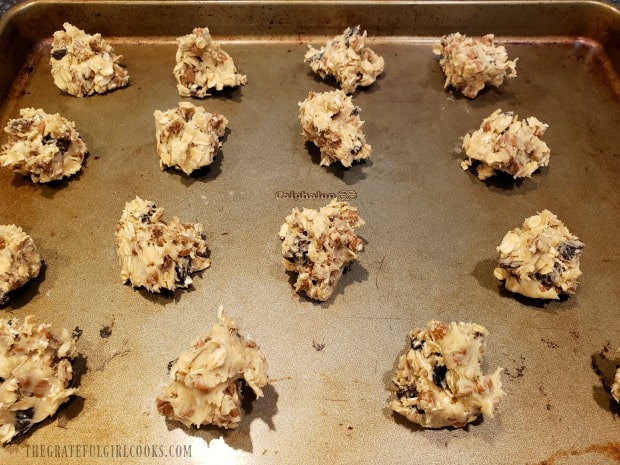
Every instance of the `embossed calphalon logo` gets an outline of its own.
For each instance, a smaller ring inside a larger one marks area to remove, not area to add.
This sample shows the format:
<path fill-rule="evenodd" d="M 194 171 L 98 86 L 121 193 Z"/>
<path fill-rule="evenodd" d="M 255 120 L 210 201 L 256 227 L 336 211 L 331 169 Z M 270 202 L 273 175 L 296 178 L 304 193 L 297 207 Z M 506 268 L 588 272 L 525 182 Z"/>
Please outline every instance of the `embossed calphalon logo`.
<path fill-rule="evenodd" d="M 357 192 L 353 190 L 342 190 L 338 192 L 337 196 L 338 200 L 345 201 L 353 200 L 357 199 Z"/>
<path fill-rule="evenodd" d="M 352 190 L 343 190 L 336 192 L 313 191 L 299 190 L 279 190 L 275 192 L 275 198 L 279 200 L 294 200 L 317 199 L 324 199 L 328 200 L 335 199 L 345 201 L 357 199 L 358 195 L 356 191 Z"/>

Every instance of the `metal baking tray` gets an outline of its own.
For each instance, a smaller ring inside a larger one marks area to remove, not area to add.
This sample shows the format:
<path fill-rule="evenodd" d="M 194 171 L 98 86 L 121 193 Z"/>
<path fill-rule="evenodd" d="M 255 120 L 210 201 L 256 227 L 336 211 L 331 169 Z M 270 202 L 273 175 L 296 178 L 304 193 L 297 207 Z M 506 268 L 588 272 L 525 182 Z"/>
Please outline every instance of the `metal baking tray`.
<path fill-rule="evenodd" d="M 0 223 L 17 223 L 33 236 L 45 261 L 45 271 L 0 311 L 1 317 L 35 315 L 57 328 L 80 329 L 79 394 L 50 420 L 0 450 L 1 464 L 50 463 L 161 463 L 464 464 L 604 464 L 620 462 L 619 415 L 591 362 L 603 348 L 620 346 L 619 288 L 620 168 L 620 13 L 613 5 L 591 1 L 433 1 L 284 2 L 280 1 L 33 1 L 17 6 L 0 20 L 2 127 L 23 107 L 32 106 L 62 114 L 75 122 L 91 153 L 82 172 L 70 180 L 43 187 L 4 169 L 0 171 Z M 504 397 L 495 414 L 463 429 L 422 430 L 389 412 L 390 377 L 410 331 L 431 319 L 475 321 L 490 330 L 484 369 L 503 368 Z M 188 429 L 167 421 L 156 412 L 155 398 L 167 380 L 167 364 L 213 324 L 219 304 L 260 345 L 268 361 L 271 381 L 264 398 L 244 400 L 245 414 L 238 430 Z M 152 111 L 171 108 L 180 100 L 172 73 L 176 48 L 174 39 L 198 26 L 207 26 L 248 77 L 248 85 L 197 102 L 228 117 L 230 129 L 214 166 L 194 178 L 158 168 Z M 309 92 L 333 90 L 334 83 L 317 79 L 302 61 L 308 44 L 320 45 L 349 26 L 359 24 L 368 31 L 368 44 L 386 59 L 385 72 L 373 86 L 354 94 L 373 153 L 369 161 L 348 169 L 320 167 L 317 153 L 304 144 L 298 120 L 298 104 Z M 151 295 L 121 284 L 113 234 L 125 202 L 138 196 L 152 200 L 182 220 L 205 224 L 213 266 L 197 276 L 191 289 L 168 296 Z M 279 227 L 294 206 L 319 207 L 338 195 L 351 199 L 367 224 L 359 230 L 367 245 L 327 303 L 317 303 L 293 296 L 292 284 L 281 264 Z M 506 232 L 544 208 L 552 210 L 586 245 L 578 294 L 562 301 L 539 302 L 510 295 L 493 277 L 497 246 Z M 550 167 L 519 183 L 501 178 L 484 182 L 459 167 L 461 138 L 498 107 L 525 117 L 533 115 L 550 126 L 544 137 L 552 152 Z M 129 88 L 79 100 L 55 89 L 48 65 L 51 34 L 66 21 L 107 38 L 123 56 L 131 76 Z M 431 46 L 441 35 L 458 31 L 470 35 L 493 33 L 517 61 L 518 77 L 469 100 L 443 88 L 444 78 Z"/>

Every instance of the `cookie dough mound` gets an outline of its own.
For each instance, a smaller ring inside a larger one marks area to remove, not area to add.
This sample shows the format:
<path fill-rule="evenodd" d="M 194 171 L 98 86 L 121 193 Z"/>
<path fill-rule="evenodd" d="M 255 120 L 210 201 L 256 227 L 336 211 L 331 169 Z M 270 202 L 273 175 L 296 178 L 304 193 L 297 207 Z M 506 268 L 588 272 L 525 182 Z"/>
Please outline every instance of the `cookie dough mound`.
<path fill-rule="evenodd" d="M 525 219 L 522 228 L 516 228 L 506 234 L 497 249 L 499 253 L 499 265 L 494 271 L 494 276 L 505 283 L 505 287 L 510 291 L 532 298 L 549 299 L 558 299 L 563 294 L 575 294 L 578 278 L 581 274 L 579 263 L 584 244 L 576 236 L 572 234 L 556 216 L 548 210 L 544 210 L 538 214 Z"/>
<path fill-rule="evenodd" d="M 87 152 L 87 147 L 76 130 L 74 122 L 68 120 L 58 114 L 47 114 L 42 109 L 26 108 L 20 110 L 20 118 L 10 120 L 4 130 L 9 136 L 8 142 L 2 146 L 0 153 L 0 166 L 12 168 L 16 172 L 30 177 L 33 182 L 45 183 L 72 176 L 80 170 Z"/>
<path fill-rule="evenodd" d="M 180 102 L 177 108 L 168 110 L 164 112 L 157 110 L 154 113 L 156 129 L 157 149 L 160 159 L 160 168 L 173 167 L 180 170 L 189 175 L 194 171 L 209 165 L 214 161 L 216 152 L 221 146 L 220 138 L 224 136 L 228 120 L 223 116 L 216 113 L 209 113 L 202 107 L 198 107 L 188 102 Z"/>
<path fill-rule="evenodd" d="M 36 278 L 39 274 L 41 267 L 41 259 L 36 247 L 32 238 L 19 227 L 14 225 L 0 225 L 0 305 L 5 303 L 9 297 L 9 293 L 19 288 L 32 279 Z"/>
<path fill-rule="evenodd" d="M 130 282 L 133 287 L 145 287 L 148 291 L 158 293 L 164 290 L 173 291 L 178 288 L 186 288 L 192 283 L 191 274 L 204 270 L 210 266 L 210 261 L 207 257 L 208 249 L 202 225 L 198 224 L 181 223 L 175 215 L 168 223 L 162 220 L 164 209 L 156 206 L 153 202 L 136 197 L 132 202 L 127 202 L 116 230 L 116 244 L 121 266 L 121 279 L 125 282 Z"/>
<path fill-rule="evenodd" d="M 530 177 L 536 170 L 549 164 L 550 150 L 546 144 L 540 139 L 544 134 L 548 126 L 534 117 L 521 120 L 512 112 L 504 112 L 499 108 L 483 121 L 480 128 L 471 134 L 466 134 L 463 140 L 463 147 L 468 159 L 461 162 L 461 167 L 466 171 L 470 166 L 475 165 L 479 179 L 484 180 L 494 175 L 496 170 L 504 172 L 516 178 Z"/>
<path fill-rule="evenodd" d="M 53 415 L 62 403 L 68 400 L 78 389 L 69 387 L 73 374 L 71 362 L 77 354 L 74 340 L 66 329 L 55 335 L 48 324 L 39 324 L 33 315 L 25 317 L 23 325 L 16 319 L 0 319 L 0 443 L 9 443 L 15 436 L 25 433 L 34 425 Z"/>
<path fill-rule="evenodd" d="M 300 111 L 300 120 L 305 140 L 313 143 L 320 149 L 321 157 L 320 166 L 328 166 L 338 161 L 345 167 L 350 167 L 354 161 L 362 160 L 371 157 L 371 147 L 367 142 L 362 131 L 363 121 L 359 118 L 360 108 L 354 105 L 351 97 L 340 90 L 330 92 L 320 93 L 310 92 L 305 101 L 299 103 Z"/>
<path fill-rule="evenodd" d="M 486 339 L 488 332 L 484 327 L 474 323 L 454 322 L 447 324 L 437 321 L 429 321 L 425 329 L 414 329 L 410 334 L 410 347 L 399 359 L 398 365 L 393 381 L 396 388 L 396 398 L 390 402 L 391 409 L 425 428 L 462 427 L 475 420 L 481 414 L 494 417 L 494 409 L 500 398 L 504 395 L 500 378 L 501 367 L 491 375 L 483 375 L 480 365 L 486 346 Z"/>
<path fill-rule="evenodd" d="M 116 54 L 113 48 L 98 34 L 90 35 L 67 22 L 63 24 L 64 31 L 57 31 L 53 34 L 53 38 L 50 62 L 52 75 L 56 86 L 61 90 L 73 96 L 81 97 L 104 93 L 119 88 L 125 87 L 129 81 L 129 75 L 126 69 L 119 64 L 123 57 Z"/>
<path fill-rule="evenodd" d="M 478 39 L 468 37 L 457 32 L 442 37 L 440 42 L 433 46 L 434 54 L 440 56 L 440 64 L 446 77 L 444 88 L 451 86 L 472 100 L 488 83 L 496 88 L 501 85 L 506 77 L 512 78 L 517 76 L 516 63 L 518 59 L 509 60 L 504 46 L 494 46 L 494 34 L 488 34 Z"/>
<path fill-rule="evenodd" d="M 178 49 L 176 55 L 176 63 L 173 73 L 178 83 L 177 88 L 180 96 L 204 98 L 209 95 L 209 90 L 213 89 L 220 91 L 225 87 L 234 87 L 247 84 L 247 76 L 238 73 L 232 57 L 224 51 L 216 41 L 212 40 L 209 28 L 195 28 L 191 34 L 177 38 Z"/>
<path fill-rule="evenodd" d="M 327 42 L 325 46 L 317 50 L 310 45 L 303 62 L 309 63 L 312 70 L 324 79 L 329 76 L 335 78 L 344 92 L 348 94 L 354 93 L 358 86 L 371 86 L 384 69 L 384 59 L 376 54 L 373 50 L 365 46 L 367 32 L 360 33 L 360 26 L 347 28 L 342 35 L 335 37 Z"/>
<path fill-rule="evenodd" d="M 329 299 L 346 266 L 354 261 L 363 248 L 363 240 L 357 236 L 355 230 L 365 223 L 358 215 L 357 210 L 346 202 L 334 200 L 318 210 L 294 208 L 280 229 L 279 236 L 282 241 L 283 264 L 286 270 L 298 273 L 295 288 L 296 292 L 304 291 L 309 298 L 321 301 Z"/>
<path fill-rule="evenodd" d="M 192 346 L 192 350 L 182 353 L 169 370 L 171 383 L 163 388 L 161 395 L 157 397 L 156 402 L 159 413 L 169 419 L 178 421 L 189 427 L 193 425 L 199 426 L 210 424 L 230 429 L 238 427 L 241 417 L 241 383 L 245 382 L 259 398 L 263 396 L 262 388 L 267 384 L 266 368 L 268 364 L 256 343 L 239 334 L 238 328 L 233 321 L 224 316 L 221 306 L 218 313 L 219 322 L 215 323 L 209 333 L 197 339 Z"/>

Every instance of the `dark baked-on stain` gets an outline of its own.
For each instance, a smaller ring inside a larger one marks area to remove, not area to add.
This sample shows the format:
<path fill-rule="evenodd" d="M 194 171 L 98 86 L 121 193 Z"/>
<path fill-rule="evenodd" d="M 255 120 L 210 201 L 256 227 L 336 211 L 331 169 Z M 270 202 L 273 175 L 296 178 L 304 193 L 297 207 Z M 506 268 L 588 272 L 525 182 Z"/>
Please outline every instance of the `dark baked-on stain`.
<path fill-rule="evenodd" d="M 83 330 L 78 326 L 76 326 L 72 332 L 71 334 L 73 339 L 77 341 L 81 336 L 83 334 Z"/>
<path fill-rule="evenodd" d="M 321 351 L 325 348 L 325 344 L 323 343 L 318 343 L 315 341 L 313 341 L 312 344 L 313 348 L 317 351 Z"/>
<path fill-rule="evenodd" d="M 516 358 L 512 360 L 515 365 L 512 369 L 506 367 L 505 371 L 506 375 L 514 379 L 520 378 L 524 376 L 524 373 L 526 369 L 525 358 L 522 354 L 517 362 Z"/>
<path fill-rule="evenodd" d="M 553 349 L 557 349 L 559 346 L 556 342 L 550 339 L 542 338 L 540 340 L 546 344 L 548 348 Z"/>
<path fill-rule="evenodd" d="M 556 460 L 568 457 L 582 456 L 588 454 L 596 454 L 605 456 L 617 462 L 620 462 L 620 442 L 608 442 L 606 443 L 594 444 L 581 449 L 562 449 L 555 452 L 546 459 L 538 463 L 537 465 L 556 465 Z"/>
<path fill-rule="evenodd" d="M 103 338 L 107 338 L 111 336 L 112 334 L 112 330 L 110 326 L 104 326 L 104 327 L 100 329 L 100 337 Z"/>

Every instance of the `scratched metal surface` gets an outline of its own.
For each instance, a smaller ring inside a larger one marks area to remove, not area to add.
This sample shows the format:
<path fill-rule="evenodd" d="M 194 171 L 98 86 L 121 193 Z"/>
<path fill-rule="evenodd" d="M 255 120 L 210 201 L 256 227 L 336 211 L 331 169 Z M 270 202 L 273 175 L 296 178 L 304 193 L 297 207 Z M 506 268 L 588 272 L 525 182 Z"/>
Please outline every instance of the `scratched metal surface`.
<path fill-rule="evenodd" d="M 619 238 L 620 110 L 618 86 L 619 11 L 599 3 L 508 2 L 423 3 L 383 2 L 332 3 L 302 2 L 34 2 L 8 13 L 0 24 L 0 45 L 6 56 L 0 86 L 4 99 L 1 126 L 23 106 L 41 107 L 74 120 L 91 152 L 84 169 L 76 178 L 51 186 L 38 186 L 6 170 L 0 171 L 0 223 L 18 223 L 35 238 L 46 264 L 43 274 L 0 311 L 3 317 L 35 314 L 55 327 L 80 328 L 79 394 L 51 420 L 0 450 L 1 463 L 179 463 L 451 464 L 618 463 L 619 417 L 590 362 L 606 344 L 620 346 Z M 424 431 L 389 413 L 390 376 L 410 330 L 430 319 L 476 321 L 490 330 L 485 368 L 506 367 L 502 378 L 507 396 L 500 401 L 496 416 L 462 429 Z M 219 304 L 260 345 L 269 362 L 271 382 L 263 398 L 245 403 L 245 415 L 237 431 L 186 429 L 159 417 L 153 401 L 167 378 L 166 365 L 214 323 Z M 194 178 L 158 169 L 152 111 L 170 108 L 180 101 L 172 74 L 176 38 L 196 25 L 208 25 L 248 78 L 248 85 L 199 102 L 229 118 L 230 129 L 214 167 Z M 386 72 L 372 88 L 355 93 L 373 152 L 370 161 L 350 169 L 324 168 L 301 139 L 296 106 L 311 91 L 330 91 L 334 85 L 317 80 L 302 61 L 308 43 L 319 44 L 354 23 L 369 29 L 370 45 L 385 58 Z M 137 195 L 152 200 L 183 220 L 204 223 L 214 265 L 195 278 L 193 288 L 170 297 L 152 296 L 120 283 L 113 233 L 125 202 Z M 294 206 L 319 207 L 328 200 L 287 198 L 291 192 L 349 193 L 367 224 L 359 230 L 367 246 L 328 302 L 322 304 L 292 297 L 292 284 L 282 268 L 277 231 Z M 492 276 L 496 248 L 505 232 L 544 207 L 554 212 L 586 243 L 578 295 L 559 302 L 539 303 L 505 293 Z M 461 137 L 497 108 L 535 116 L 550 125 L 544 139 L 552 149 L 551 165 L 524 182 L 482 181 L 459 167 Z M 49 38 L 64 20 L 109 37 L 131 72 L 131 86 L 107 95 L 78 99 L 62 94 L 54 87 L 48 66 Z M 468 34 L 495 32 L 518 62 L 519 77 L 470 101 L 443 89 L 442 73 L 430 50 L 434 39 L 455 29 Z"/>

